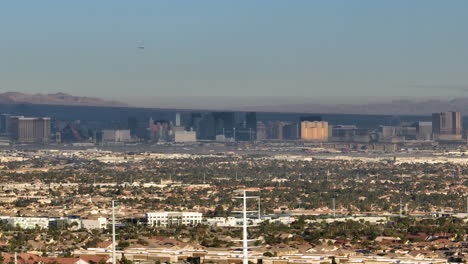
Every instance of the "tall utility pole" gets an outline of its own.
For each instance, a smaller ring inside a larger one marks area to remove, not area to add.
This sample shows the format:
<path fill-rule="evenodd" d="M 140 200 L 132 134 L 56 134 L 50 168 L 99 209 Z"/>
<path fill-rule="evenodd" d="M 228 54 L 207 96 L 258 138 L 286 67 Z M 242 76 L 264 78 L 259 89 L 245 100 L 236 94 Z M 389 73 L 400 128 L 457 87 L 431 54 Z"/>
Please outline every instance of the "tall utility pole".
<path fill-rule="evenodd" d="M 400 210 L 399 215 L 400 219 L 402 216 L 402 210 L 403 212 L 402 204 L 402 200 L 400 197 Z"/>
<path fill-rule="evenodd" d="M 116 201 L 112 200 L 112 264 L 116 264 L 116 247 L 115 230 L 115 202 Z"/>
<path fill-rule="evenodd" d="M 242 248 L 243 256 L 242 254 L 243 264 L 248 264 L 249 260 L 249 248 L 253 248 L 249 246 L 249 242 L 256 241 L 256 239 L 248 239 L 248 221 L 247 214 L 250 213 L 259 213 L 260 209 L 257 211 L 248 211 L 247 208 L 247 200 L 250 199 L 259 199 L 259 196 L 247 196 L 247 190 L 240 190 L 239 192 L 243 195 L 239 197 L 234 197 L 243 200 L 243 206 L 242 211 L 239 211 L 242 213 L 243 221 L 242 227 L 243 231 L 242 242 Z"/>
<path fill-rule="evenodd" d="M 261 201 L 259 196 L 258 201 L 258 219 L 261 220 Z"/>
<path fill-rule="evenodd" d="M 333 210 L 333 218 L 337 217 L 336 216 L 335 209 L 335 197 L 332 198 Z"/>
<path fill-rule="evenodd" d="M 246 190 L 243 190 L 243 264 L 248 264 L 248 242 L 247 223 L 247 201 Z"/>

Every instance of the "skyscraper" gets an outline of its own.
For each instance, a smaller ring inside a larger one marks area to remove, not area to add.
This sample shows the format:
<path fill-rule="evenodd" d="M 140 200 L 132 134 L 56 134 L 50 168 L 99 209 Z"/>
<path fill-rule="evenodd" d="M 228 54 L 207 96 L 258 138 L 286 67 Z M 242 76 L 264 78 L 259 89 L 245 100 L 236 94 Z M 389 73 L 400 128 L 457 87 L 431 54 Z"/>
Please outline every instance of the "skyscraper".
<path fill-rule="evenodd" d="M 299 128 L 297 123 L 289 123 L 283 126 L 283 138 L 287 140 L 297 140 L 299 136 Z"/>
<path fill-rule="evenodd" d="M 249 112 L 247 113 L 246 114 L 246 127 L 249 131 L 250 134 L 249 137 L 252 140 L 256 140 L 257 136 L 257 117 L 256 112 Z"/>
<path fill-rule="evenodd" d="M 283 129 L 286 124 L 285 122 L 277 121 L 276 121 L 272 123 L 271 124 L 268 137 L 268 138 L 272 139 L 283 140 Z"/>
<path fill-rule="evenodd" d="M 128 128 L 130 131 L 131 136 L 134 137 L 136 136 L 137 132 L 138 125 L 138 121 L 136 117 L 129 117 L 128 120 Z"/>
<path fill-rule="evenodd" d="M 200 132 L 200 121 L 202 120 L 202 116 L 201 113 L 191 113 L 190 115 L 188 127 L 189 130 L 193 130 L 197 132 Z"/>
<path fill-rule="evenodd" d="M 424 122 L 420 121 L 416 123 L 417 133 L 417 139 L 420 140 L 430 140 L 432 135 L 432 122 Z"/>
<path fill-rule="evenodd" d="M 12 140 L 21 143 L 45 143 L 49 142 L 51 130 L 51 122 L 50 118 L 46 117 L 42 118 L 31 118 L 20 116 L 14 116 L 10 118 L 10 136 Z"/>
<path fill-rule="evenodd" d="M 216 136 L 216 132 L 215 121 L 214 117 L 211 113 L 209 114 L 205 114 L 200 118 L 196 117 L 197 122 L 196 124 L 196 128 L 198 139 L 209 140 L 214 140 Z"/>
<path fill-rule="evenodd" d="M 299 124 L 301 124 L 301 138 L 302 140 L 323 141 L 327 141 L 328 139 L 328 122 L 321 121 L 319 122 L 315 121 L 313 122 L 307 121 L 303 121 Z"/>
<path fill-rule="evenodd" d="M 461 139 L 462 132 L 463 126 L 462 116 L 460 112 L 443 112 L 437 113 L 432 114 L 432 128 L 434 139 L 447 140 L 456 140 Z"/>
<path fill-rule="evenodd" d="M 0 135 L 3 135 L 8 134 L 9 130 L 9 126 L 10 116 L 9 114 L 1 114 L 0 117 Z"/>
<path fill-rule="evenodd" d="M 257 130 L 256 140 L 263 140 L 267 139 L 267 132 L 265 124 L 262 122 L 257 122 L 256 130 Z"/>
<path fill-rule="evenodd" d="M 176 127 L 180 127 L 181 125 L 181 113 L 177 112 L 175 115 L 175 125 Z"/>
<path fill-rule="evenodd" d="M 235 117 L 234 112 L 214 112 L 213 115 L 215 123 L 215 135 L 223 135 L 226 137 L 234 137 L 234 133 Z"/>
<path fill-rule="evenodd" d="M 311 122 L 317 122 L 322 121 L 322 117 L 320 116 L 300 116 L 299 119 L 299 138 L 302 138 L 302 133 L 303 131 L 301 127 L 302 122 L 306 122 L 304 121 Z"/>

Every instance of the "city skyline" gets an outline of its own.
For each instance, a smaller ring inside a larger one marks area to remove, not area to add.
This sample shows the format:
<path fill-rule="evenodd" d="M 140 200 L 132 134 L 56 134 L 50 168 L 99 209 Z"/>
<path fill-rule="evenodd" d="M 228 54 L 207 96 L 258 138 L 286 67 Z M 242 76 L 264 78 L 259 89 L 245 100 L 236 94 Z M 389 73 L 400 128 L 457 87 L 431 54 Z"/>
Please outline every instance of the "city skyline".
<path fill-rule="evenodd" d="M 377 1 L 373 0 L 296 0 L 184 1 L 164 0 L 36 1 L 18 0 L 5 2 L 0 9 L 0 239 L 0 264 L 107 264 L 443 264 L 468 263 L 468 15 L 468 0 L 412 0 Z"/>

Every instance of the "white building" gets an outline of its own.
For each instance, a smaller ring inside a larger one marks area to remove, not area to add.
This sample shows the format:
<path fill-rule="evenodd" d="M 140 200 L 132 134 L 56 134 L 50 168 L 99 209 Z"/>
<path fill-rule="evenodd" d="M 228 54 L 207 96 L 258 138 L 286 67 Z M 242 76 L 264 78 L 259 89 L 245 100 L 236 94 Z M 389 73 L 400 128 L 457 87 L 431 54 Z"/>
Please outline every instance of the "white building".
<path fill-rule="evenodd" d="M 130 142 L 131 140 L 130 130 L 102 130 L 102 141 L 105 142 Z"/>
<path fill-rule="evenodd" d="M 242 218 L 230 217 L 212 217 L 214 218 L 209 218 L 205 221 L 207 225 L 222 227 L 231 227 L 242 226 L 243 222 L 243 220 Z"/>
<path fill-rule="evenodd" d="M 271 223 L 282 224 L 289 225 L 296 221 L 297 220 L 295 217 L 287 216 L 274 217 L 270 217 L 266 216 L 268 217 L 262 217 L 263 222 L 264 221 L 268 221 Z"/>
<path fill-rule="evenodd" d="M 202 223 L 202 213 L 194 212 L 154 212 L 152 213 L 146 213 L 146 217 L 148 225 L 155 226 L 175 226 L 180 225 L 193 226 Z"/>
<path fill-rule="evenodd" d="M 234 217 L 230 216 L 231 217 L 221 217 L 207 218 L 204 222 L 208 225 L 222 227 L 239 227 L 243 225 L 243 218 Z M 261 220 L 257 218 L 252 218 L 248 219 L 249 223 L 249 225 L 254 225 L 254 226 L 258 225 L 263 222 L 268 221 L 271 223 L 279 223 L 287 225 L 289 225 L 295 221 L 296 221 L 296 218 L 287 216 L 283 216 L 274 218 L 266 216 L 262 216 Z"/>
<path fill-rule="evenodd" d="M 174 132 L 174 141 L 177 142 L 196 142 L 196 132 L 194 131 L 176 130 Z"/>
<path fill-rule="evenodd" d="M 107 225 L 107 219 L 104 217 L 100 217 L 96 219 L 82 219 L 81 222 L 81 227 L 84 229 L 90 230 L 95 229 L 105 229 Z"/>
<path fill-rule="evenodd" d="M 37 227 L 39 228 L 46 229 L 49 227 L 49 219 L 44 217 L 11 217 L 6 219 L 6 223 L 11 226 L 15 227 L 19 227 L 23 229 L 33 229 Z"/>
<path fill-rule="evenodd" d="M 65 227 L 69 228 L 73 230 L 77 230 L 81 228 L 82 226 L 81 218 L 79 217 L 69 216 L 71 217 L 63 217 L 52 219 L 50 221 L 50 225 L 59 228 L 65 228 Z"/>

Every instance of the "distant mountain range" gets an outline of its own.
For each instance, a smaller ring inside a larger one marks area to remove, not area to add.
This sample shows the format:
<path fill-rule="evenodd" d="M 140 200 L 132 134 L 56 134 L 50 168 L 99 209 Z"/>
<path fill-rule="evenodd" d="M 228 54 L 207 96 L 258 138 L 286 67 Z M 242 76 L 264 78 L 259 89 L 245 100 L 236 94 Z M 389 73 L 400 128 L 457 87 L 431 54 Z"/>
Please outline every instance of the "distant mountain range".
<path fill-rule="evenodd" d="M 309 113 L 347 114 L 381 115 L 430 115 L 431 113 L 449 111 L 459 111 L 468 115 L 468 98 L 456 98 L 456 99 L 444 101 L 442 100 L 431 100 L 415 102 L 415 101 L 404 100 L 394 101 L 386 103 L 372 103 L 357 105 L 359 104 L 318 104 L 314 103 L 266 105 L 262 106 L 246 107 L 241 108 L 245 111 L 263 111 Z"/>
<path fill-rule="evenodd" d="M 453 111 L 459 111 L 468 115 L 468 98 L 457 98 L 450 100 L 428 100 L 424 101 L 396 100 L 390 102 L 357 104 L 307 103 L 307 98 L 288 98 L 274 97 L 270 98 L 238 97 L 182 97 L 167 98 L 161 97 L 151 99 L 152 104 L 147 106 L 147 108 L 183 109 L 223 111 L 247 111 L 270 112 L 299 113 L 344 114 L 381 115 L 429 115 L 434 112 Z M 0 93 L 0 104 L 26 104 L 49 105 L 82 106 L 115 107 L 131 107 L 130 105 L 119 101 L 111 101 L 93 97 L 85 97 L 75 96 L 63 93 L 45 94 L 30 94 L 15 92 L 8 92 L 4 93 Z"/>
<path fill-rule="evenodd" d="M 116 107 L 127 107 L 130 106 L 122 102 L 114 101 L 107 101 L 99 98 L 93 97 L 85 97 L 75 96 L 63 93 L 45 94 L 30 94 L 15 92 L 7 92 L 5 93 L 0 93 L 0 103 L 5 104 L 18 104 L 23 103 L 30 104 L 53 105 L 59 105 L 82 106 L 93 106 Z"/>

